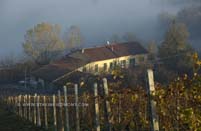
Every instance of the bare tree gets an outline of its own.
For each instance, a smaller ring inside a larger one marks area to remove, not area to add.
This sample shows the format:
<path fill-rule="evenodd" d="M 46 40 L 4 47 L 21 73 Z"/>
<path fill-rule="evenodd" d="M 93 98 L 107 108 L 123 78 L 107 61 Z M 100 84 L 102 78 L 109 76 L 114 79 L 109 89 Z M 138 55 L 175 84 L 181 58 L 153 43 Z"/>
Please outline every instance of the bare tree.
<path fill-rule="evenodd" d="M 122 41 L 119 35 L 117 34 L 113 34 L 110 39 L 111 42 L 117 43 Z"/>
<path fill-rule="evenodd" d="M 134 33 L 130 32 L 126 32 L 123 36 L 122 39 L 125 41 L 138 41 L 138 39 Z"/>

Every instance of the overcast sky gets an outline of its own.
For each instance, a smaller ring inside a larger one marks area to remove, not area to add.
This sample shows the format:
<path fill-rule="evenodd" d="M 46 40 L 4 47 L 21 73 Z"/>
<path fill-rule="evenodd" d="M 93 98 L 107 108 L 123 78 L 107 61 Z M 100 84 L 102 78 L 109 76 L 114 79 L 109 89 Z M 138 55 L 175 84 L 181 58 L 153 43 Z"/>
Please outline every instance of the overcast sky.
<path fill-rule="evenodd" d="M 86 40 L 88 46 L 102 43 L 106 41 L 110 38 L 112 34 L 118 34 L 120 35 L 126 32 L 131 32 L 135 33 L 138 37 L 146 41 L 157 39 L 157 18 L 158 14 L 162 11 L 169 11 L 174 12 L 178 10 L 178 6 L 172 6 L 164 4 L 158 3 L 159 0 L 0 0 L 0 57 L 11 54 L 19 54 L 23 51 L 21 45 L 23 42 L 25 31 L 31 28 L 35 25 L 42 22 L 48 22 L 54 24 L 59 24 L 64 31 L 72 25 L 76 25 L 80 27 L 83 34 Z"/>

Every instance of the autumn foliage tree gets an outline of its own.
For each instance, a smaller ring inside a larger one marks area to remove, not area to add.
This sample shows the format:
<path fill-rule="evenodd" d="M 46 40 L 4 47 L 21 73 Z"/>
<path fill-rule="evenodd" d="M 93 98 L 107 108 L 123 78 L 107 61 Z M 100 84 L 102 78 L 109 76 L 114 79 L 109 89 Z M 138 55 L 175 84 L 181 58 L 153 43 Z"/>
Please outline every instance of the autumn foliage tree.
<path fill-rule="evenodd" d="M 139 40 L 135 34 L 131 32 L 127 32 L 122 36 L 122 40 L 127 42 L 128 41 L 138 41 Z"/>
<path fill-rule="evenodd" d="M 155 60 L 157 55 L 158 48 L 156 42 L 154 41 L 152 41 L 148 43 L 147 47 L 148 53 L 149 51 L 149 56 L 148 56 L 150 60 Z"/>
<path fill-rule="evenodd" d="M 77 48 L 81 47 L 84 41 L 84 38 L 81 32 L 79 27 L 77 26 L 71 26 L 68 31 L 64 34 L 64 40 L 66 48 L 66 49 L 70 49 Z"/>
<path fill-rule="evenodd" d="M 192 56 L 193 50 L 191 46 L 188 42 L 188 38 L 189 34 L 187 30 L 185 25 L 180 23 L 173 22 L 169 28 L 165 35 L 165 39 L 164 40 L 159 48 L 159 50 L 158 55 L 161 60 L 163 64 L 166 69 L 174 71 L 178 73 L 182 73 L 187 72 L 191 70 L 193 66 L 193 61 Z"/>
<path fill-rule="evenodd" d="M 28 30 L 25 35 L 24 40 L 25 38 L 23 45 L 24 50 L 27 55 L 38 64 L 47 64 L 52 60 L 58 57 L 61 52 L 64 48 L 64 45 L 60 38 L 60 27 L 57 25 L 52 25 L 48 23 L 40 23 L 42 24 L 38 24 L 33 28 Z"/>

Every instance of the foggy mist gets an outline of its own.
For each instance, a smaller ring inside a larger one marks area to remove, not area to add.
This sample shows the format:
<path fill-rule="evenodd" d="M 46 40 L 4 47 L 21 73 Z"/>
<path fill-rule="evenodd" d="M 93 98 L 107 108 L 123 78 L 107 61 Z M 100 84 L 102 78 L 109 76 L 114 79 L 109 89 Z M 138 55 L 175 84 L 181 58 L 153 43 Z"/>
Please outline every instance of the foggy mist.
<path fill-rule="evenodd" d="M 62 32 L 66 31 L 71 25 L 79 26 L 85 38 L 86 42 L 86 46 L 91 46 L 97 44 L 105 43 L 114 34 L 121 35 L 126 32 L 132 32 L 138 37 L 145 42 L 152 40 L 156 40 L 160 41 L 162 35 L 158 26 L 158 14 L 164 11 L 167 11 L 172 13 L 176 13 L 180 8 L 185 6 L 185 4 L 170 4 L 159 2 L 161 0 L 56 0 L 12 0 L 0 0 L 0 57 L 11 54 L 9 53 L 19 54 L 23 51 L 21 46 L 23 42 L 25 32 L 32 27 L 37 24 L 43 22 L 47 22 L 53 24 L 58 24 L 62 27 Z"/>

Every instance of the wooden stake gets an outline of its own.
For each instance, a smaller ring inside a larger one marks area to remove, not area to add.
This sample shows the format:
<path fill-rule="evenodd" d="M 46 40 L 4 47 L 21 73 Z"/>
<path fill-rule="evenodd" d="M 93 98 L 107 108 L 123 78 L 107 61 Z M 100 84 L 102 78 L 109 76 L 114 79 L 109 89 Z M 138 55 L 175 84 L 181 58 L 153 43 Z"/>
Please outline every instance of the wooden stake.
<path fill-rule="evenodd" d="M 57 122 L 56 109 L 56 99 L 54 94 L 53 96 L 53 111 L 54 123 L 54 127 L 55 131 L 57 131 Z"/>
<path fill-rule="evenodd" d="M 118 109 L 118 122 L 120 125 L 121 121 L 121 94 L 119 94 L 119 98 Z"/>
<path fill-rule="evenodd" d="M 43 96 L 44 110 L 44 116 L 45 124 L 45 128 L 48 129 L 48 124 L 47 111 L 47 107 L 46 103 L 47 105 L 46 100 L 46 96 Z"/>
<path fill-rule="evenodd" d="M 149 102 L 151 104 L 149 104 L 151 112 L 151 130 L 154 131 L 159 131 L 159 126 L 158 117 L 156 113 L 156 101 L 155 101 L 150 97 Z M 149 86 L 148 90 L 148 94 L 149 96 L 154 96 L 155 95 L 155 91 L 154 82 L 153 70 L 149 69 L 147 70 L 148 76 L 148 88 Z"/>
<path fill-rule="evenodd" d="M 6 102 L 7 100 L 7 104 L 6 105 L 8 110 L 10 111 L 11 109 L 11 97 L 9 97 L 11 96 L 7 97 Z"/>
<path fill-rule="evenodd" d="M 31 116 L 31 97 L 32 96 L 28 95 L 28 117 L 29 121 L 32 121 Z"/>
<path fill-rule="evenodd" d="M 21 100 L 21 96 L 20 94 L 18 98 L 18 102 L 19 106 L 18 104 L 19 108 L 19 116 L 22 117 L 22 113 Z"/>
<path fill-rule="evenodd" d="M 11 106 L 12 104 L 11 100 L 11 96 L 9 97 L 8 98 L 8 105 L 7 105 L 9 110 L 11 111 L 12 110 Z"/>
<path fill-rule="evenodd" d="M 109 95 L 108 84 L 107 83 L 107 79 L 105 78 L 103 78 L 103 82 L 104 92 L 106 98 L 105 103 L 105 105 L 106 109 L 105 107 L 107 122 L 107 130 L 110 131 L 111 131 L 111 123 L 112 119 L 111 114 L 111 109 L 110 104 L 108 99 Z"/>
<path fill-rule="evenodd" d="M 68 105 L 67 94 L 67 90 L 66 86 L 62 87 L 64 88 L 64 101 L 65 115 L 65 131 L 70 131 L 69 122 L 69 118 L 68 109 Z"/>
<path fill-rule="evenodd" d="M 61 93 L 59 89 L 58 94 L 59 108 L 59 121 L 58 125 L 59 127 L 59 131 L 64 131 L 63 121 L 62 116 L 62 106 L 61 97 Z"/>
<path fill-rule="evenodd" d="M 100 127 L 99 116 L 99 111 L 98 98 L 98 92 L 97 83 L 94 83 L 94 90 L 95 104 L 95 114 L 96 118 L 95 119 L 96 127 L 96 131 L 100 131 Z"/>
<path fill-rule="evenodd" d="M 40 111 L 40 96 L 38 94 L 37 99 L 37 126 L 41 127 L 39 126 L 41 126 L 41 122 Z"/>
<path fill-rule="evenodd" d="M 27 100 L 27 95 L 24 95 L 23 99 L 24 97 L 24 102 L 23 106 L 24 110 L 24 118 L 27 119 L 27 102 L 26 98 Z"/>
<path fill-rule="evenodd" d="M 18 108 L 18 98 L 19 97 L 15 96 L 15 113 L 18 114 L 18 110 L 17 112 Z"/>
<path fill-rule="evenodd" d="M 15 96 L 12 96 L 12 104 L 13 110 L 12 108 L 14 114 L 15 112 Z M 0 101 L 1 101 L 1 100 L 0 99 Z"/>
<path fill-rule="evenodd" d="M 9 99 L 10 102 L 9 103 L 10 111 L 12 111 L 12 96 L 10 96 L 10 101 Z"/>
<path fill-rule="evenodd" d="M 34 97 L 34 106 L 33 104 L 34 108 L 34 124 L 36 125 L 37 124 L 36 121 L 37 123 L 36 116 L 36 100 L 37 94 L 35 94 Z"/>
<path fill-rule="evenodd" d="M 76 84 L 74 85 L 75 93 L 75 99 L 76 113 L 76 131 L 80 131 L 80 125 L 79 116 L 79 112 L 78 99 L 78 85 Z"/>

